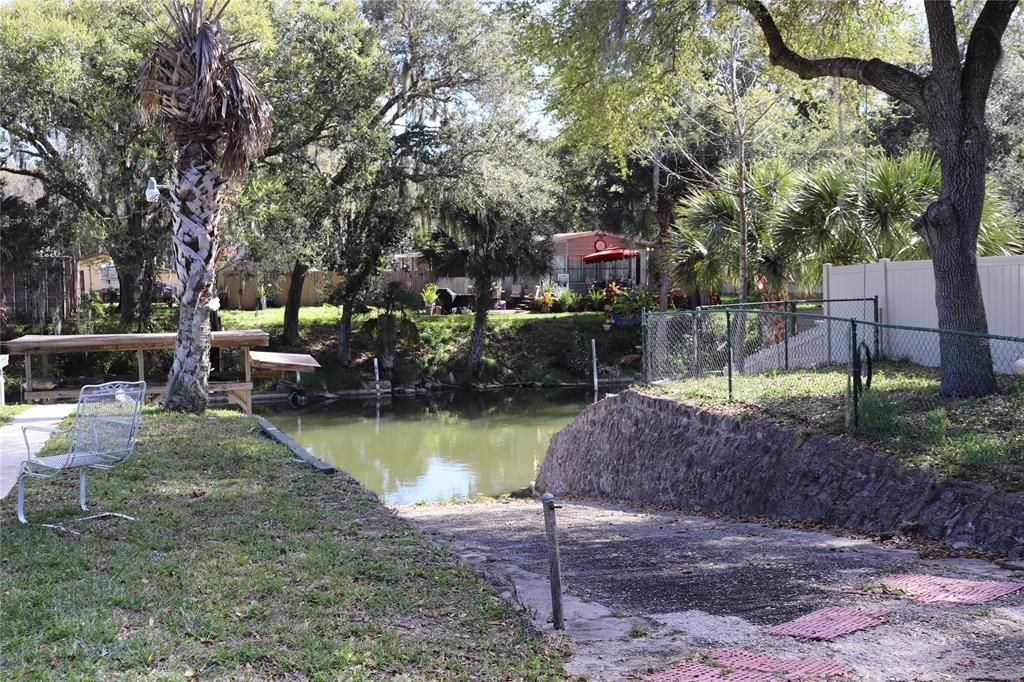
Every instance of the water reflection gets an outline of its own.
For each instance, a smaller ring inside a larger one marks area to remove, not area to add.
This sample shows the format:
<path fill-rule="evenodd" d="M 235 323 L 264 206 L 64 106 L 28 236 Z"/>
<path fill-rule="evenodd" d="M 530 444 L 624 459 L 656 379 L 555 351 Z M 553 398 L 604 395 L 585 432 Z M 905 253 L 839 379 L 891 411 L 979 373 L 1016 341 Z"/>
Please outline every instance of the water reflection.
<path fill-rule="evenodd" d="M 592 391 L 569 389 L 489 392 L 451 392 L 425 398 L 395 398 L 383 401 L 344 401 L 300 412 L 282 411 L 266 415 L 275 424 L 323 460 L 345 470 L 379 494 L 387 504 L 405 504 L 481 494 L 496 495 L 524 487 L 533 479 L 552 435 L 574 417 L 593 398 Z"/>

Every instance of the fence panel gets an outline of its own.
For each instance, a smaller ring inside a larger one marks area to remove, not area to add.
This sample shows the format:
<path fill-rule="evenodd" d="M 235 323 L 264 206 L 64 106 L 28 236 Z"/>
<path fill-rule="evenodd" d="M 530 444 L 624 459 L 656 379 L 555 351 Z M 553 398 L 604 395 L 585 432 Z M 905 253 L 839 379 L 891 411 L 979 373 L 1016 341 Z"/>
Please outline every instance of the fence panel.
<path fill-rule="evenodd" d="M 994 396 L 966 400 L 941 396 L 940 346 L 943 336 L 973 336 L 969 333 L 886 324 L 862 317 L 867 301 L 828 301 L 828 307 L 851 315 L 845 319 L 795 311 L 812 303 L 783 302 L 736 307 L 719 306 L 690 311 L 645 314 L 644 321 L 644 369 L 648 383 L 672 382 L 672 394 L 691 401 L 740 402 L 769 413 L 816 425 L 826 432 L 852 432 L 909 450 L 921 447 L 940 447 L 949 433 L 969 438 L 973 420 L 985 421 L 985 414 L 1017 424 L 1024 407 L 1024 338 L 994 335 L 980 336 L 989 347 L 999 390 Z M 1004 442 L 997 449 L 1003 459 L 1018 458 L 1024 467 L 1024 436 L 1021 442 Z"/>

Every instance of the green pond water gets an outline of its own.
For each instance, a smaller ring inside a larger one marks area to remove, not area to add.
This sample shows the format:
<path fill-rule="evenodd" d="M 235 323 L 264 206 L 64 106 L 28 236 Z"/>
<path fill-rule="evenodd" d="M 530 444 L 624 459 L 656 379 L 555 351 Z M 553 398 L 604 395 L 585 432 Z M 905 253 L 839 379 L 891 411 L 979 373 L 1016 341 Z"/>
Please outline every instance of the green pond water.
<path fill-rule="evenodd" d="M 496 392 L 453 391 L 424 398 L 393 398 L 382 401 L 343 401 L 301 411 L 276 411 L 265 416 L 322 460 L 349 473 L 379 495 L 389 506 L 470 497 L 478 494 L 493 496 L 527 487 L 534 478 L 552 436 L 593 400 L 593 392 L 575 389 L 539 390 L 522 389 Z"/>

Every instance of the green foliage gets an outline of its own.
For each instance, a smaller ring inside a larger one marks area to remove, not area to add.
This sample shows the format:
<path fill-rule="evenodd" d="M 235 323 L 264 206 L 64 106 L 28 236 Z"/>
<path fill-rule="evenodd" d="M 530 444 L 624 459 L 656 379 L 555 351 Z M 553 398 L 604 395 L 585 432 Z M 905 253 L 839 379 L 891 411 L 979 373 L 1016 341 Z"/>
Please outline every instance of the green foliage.
<path fill-rule="evenodd" d="M 432 306 L 436 303 L 438 296 L 438 288 L 437 284 L 433 282 L 429 282 L 422 288 L 421 295 L 423 301 L 426 306 Z"/>
<path fill-rule="evenodd" d="M 599 312 L 603 311 L 606 304 L 610 303 L 609 299 L 606 296 L 604 290 L 595 288 L 589 291 L 587 295 L 587 302 L 591 310 Z"/>
<path fill-rule="evenodd" d="M 680 203 L 677 212 L 677 226 L 671 234 L 670 251 L 674 264 L 674 275 L 678 284 L 686 288 L 705 288 L 717 291 L 725 281 L 737 281 L 739 273 L 739 209 L 736 195 L 732 189 L 738 182 L 736 166 L 727 166 L 722 172 L 721 189 L 698 190 Z M 748 248 L 750 286 L 764 276 L 766 292 L 784 292 L 791 275 L 790 270 L 796 259 L 796 254 L 779 241 L 777 232 L 786 205 L 785 201 L 796 180 L 790 169 L 776 161 L 756 162 L 746 173 Z"/>
<path fill-rule="evenodd" d="M 644 311 L 654 309 L 656 305 L 656 298 L 654 292 L 643 286 L 635 286 L 621 291 L 615 295 L 611 307 L 613 312 L 625 320 L 630 320 Z"/>
<path fill-rule="evenodd" d="M 559 292 L 556 300 L 557 304 L 558 312 L 576 312 L 580 310 L 582 298 L 581 295 L 566 288 Z"/>
<path fill-rule="evenodd" d="M 507 276 L 537 276 L 548 272 L 553 251 L 548 220 L 553 204 L 552 162 L 540 145 L 519 131 L 516 120 L 495 119 L 465 129 L 465 138 L 452 151 L 466 160 L 452 178 L 438 178 L 427 187 L 428 196 L 436 196 L 440 204 L 439 218 L 424 249 L 424 255 L 439 276 L 468 276 L 474 282 L 479 296 L 489 296 L 492 281 Z"/>
<path fill-rule="evenodd" d="M 66 215 L 65 235 L 46 246 L 70 256 L 70 242 L 87 254 L 101 245 L 108 249 L 131 293 L 124 314 L 131 314 L 138 283 L 145 279 L 146 263 L 153 264 L 166 253 L 169 240 L 166 219 L 143 200 L 142 191 L 149 176 L 165 177 L 172 157 L 155 132 L 141 128 L 136 97 L 137 69 L 144 53 L 150 49 L 151 26 L 138 30 L 139 2 L 113 3 L 100 0 L 23 0 L 0 4 L 0 116 L 0 162 L 10 173 L 36 179 L 45 193 L 47 205 Z"/>
<path fill-rule="evenodd" d="M 783 298 L 790 284 L 812 286 L 820 281 L 823 263 L 841 265 L 885 258 L 900 260 L 928 258 L 926 247 L 911 225 L 939 192 L 941 179 L 936 159 L 930 154 L 912 154 L 896 159 L 875 156 L 855 164 L 839 163 L 826 165 L 804 172 L 795 172 L 779 162 L 755 162 L 747 174 L 750 284 L 765 277 L 764 298 Z M 680 203 L 671 245 L 676 281 L 682 286 L 718 290 L 724 282 L 737 282 L 739 216 L 735 194 L 729 189 L 708 189 L 695 192 Z M 1020 251 L 1015 224 L 1007 217 L 1002 198 L 991 192 L 984 207 L 978 245 L 979 255 L 1007 255 Z M 730 166 L 721 171 L 720 187 L 732 187 L 737 170 Z"/>

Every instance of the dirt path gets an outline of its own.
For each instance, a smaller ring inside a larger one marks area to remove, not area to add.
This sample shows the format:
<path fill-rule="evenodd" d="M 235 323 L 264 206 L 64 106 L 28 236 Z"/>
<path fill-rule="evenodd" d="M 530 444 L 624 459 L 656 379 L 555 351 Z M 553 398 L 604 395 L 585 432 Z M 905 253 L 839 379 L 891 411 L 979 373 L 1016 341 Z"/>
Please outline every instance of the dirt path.
<path fill-rule="evenodd" d="M 1024 680 L 1024 589 L 982 605 L 924 603 L 881 593 L 872 584 L 895 574 L 914 573 L 975 580 L 1024 582 L 1024 570 L 1009 570 L 988 562 L 970 559 L 921 559 L 916 551 L 885 548 L 861 539 L 670 513 L 651 513 L 607 505 L 564 503 L 558 514 L 566 602 L 567 634 L 577 650 L 569 671 L 596 679 L 618 679 L 631 674 L 641 678 L 653 671 L 692 660 L 707 661 L 707 653 L 719 648 L 740 648 L 784 658 L 809 657 L 846 666 L 862 680 Z M 521 602 L 540 629 L 549 630 L 550 601 L 541 505 L 537 501 L 406 507 L 397 511 L 449 543 L 471 563 L 507 586 L 507 594 Z M 825 607 L 861 606 L 887 610 L 883 624 L 826 642 L 766 634 L 765 629 Z"/>

